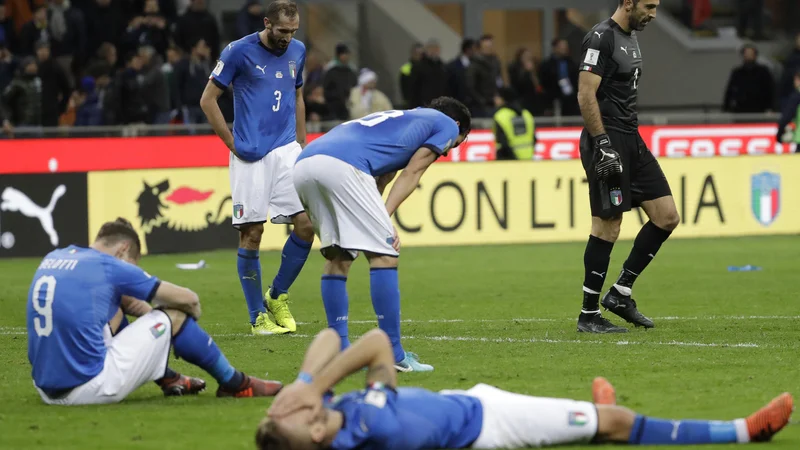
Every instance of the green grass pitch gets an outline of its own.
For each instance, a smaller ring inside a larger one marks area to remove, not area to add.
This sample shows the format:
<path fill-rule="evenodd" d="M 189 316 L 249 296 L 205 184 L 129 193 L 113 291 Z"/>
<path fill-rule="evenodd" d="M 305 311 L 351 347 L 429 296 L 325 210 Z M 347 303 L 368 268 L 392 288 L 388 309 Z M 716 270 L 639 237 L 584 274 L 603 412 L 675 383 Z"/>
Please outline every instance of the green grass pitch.
<path fill-rule="evenodd" d="M 672 418 L 731 419 L 746 416 L 785 390 L 800 395 L 799 280 L 800 242 L 796 236 L 781 237 L 669 241 L 633 290 L 641 311 L 656 320 L 655 330 L 638 329 L 624 335 L 600 336 L 577 334 L 575 324 L 581 297 L 583 243 L 566 244 L 404 249 L 400 270 L 405 346 L 437 369 L 431 374 L 400 374 L 400 383 L 433 389 L 466 388 L 481 382 L 532 395 L 590 399 L 590 382 L 598 374 L 607 377 L 617 388 L 619 402 L 647 415 Z M 215 399 L 216 382 L 207 377 L 210 390 L 194 398 L 164 399 L 155 385 L 149 383 L 120 405 L 70 408 L 43 406 L 31 383 L 24 327 L 27 290 L 38 259 L 0 260 L 0 449 L 118 449 L 137 448 L 190 449 L 253 449 L 254 429 L 270 402 L 262 399 Z M 190 287 L 200 294 L 204 313 L 201 321 L 234 365 L 248 373 L 290 382 L 295 377 L 309 339 L 326 324 L 319 290 L 322 257 L 315 250 L 292 291 L 292 310 L 300 325 L 296 336 L 249 337 L 247 315 L 235 269 L 235 250 L 201 254 L 144 257 L 142 267 L 161 278 Z M 374 326 L 366 263 L 358 260 L 349 279 L 351 335 L 356 337 Z M 763 449 L 800 449 L 800 429 L 792 424 Z M 608 277 L 614 279 L 632 244 L 619 242 L 613 255 Z M 279 254 L 262 253 L 265 289 L 277 269 Z M 180 271 L 175 263 L 195 262 L 202 258 L 210 265 L 201 271 Z M 172 358 L 171 366 L 184 373 L 204 376 L 202 371 Z M 730 273 L 727 265 L 761 265 L 761 272 Z M 339 390 L 360 387 L 361 374 L 340 385 Z"/>

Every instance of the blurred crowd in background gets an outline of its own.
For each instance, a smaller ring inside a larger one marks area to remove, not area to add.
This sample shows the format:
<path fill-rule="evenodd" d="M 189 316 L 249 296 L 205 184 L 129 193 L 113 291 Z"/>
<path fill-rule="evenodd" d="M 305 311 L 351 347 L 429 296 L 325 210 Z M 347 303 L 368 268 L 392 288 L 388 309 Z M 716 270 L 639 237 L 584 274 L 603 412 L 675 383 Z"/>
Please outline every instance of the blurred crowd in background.
<path fill-rule="evenodd" d="M 218 21 L 207 9 L 206 0 L 0 0 L 0 119 L 7 134 L 19 126 L 76 126 L 179 123 L 196 124 L 206 122 L 198 103 L 222 44 Z M 304 93 L 309 123 L 357 119 L 375 111 L 422 106 L 440 95 L 452 95 L 467 104 L 476 117 L 491 117 L 498 106 L 513 94 L 513 102 L 536 116 L 579 116 L 577 97 L 578 66 L 566 40 L 555 40 L 549 58 L 538 61 L 529 49 L 518 49 L 516 56 L 505 68 L 496 54 L 492 36 L 486 35 L 476 39 L 464 38 L 459 55 L 442 55 L 439 43 L 431 41 L 412 46 L 408 62 L 400 68 L 396 79 L 402 93 L 402 104 L 395 104 L 377 88 L 377 75 L 372 69 L 355 67 L 349 46 L 343 43 L 336 46 L 329 61 L 311 47 L 308 51 L 304 77 Z M 781 102 L 796 92 L 793 75 L 800 70 L 800 34 L 793 52 L 786 57 L 782 78 L 758 60 L 756 47 L 748 46 L 742 50 L 742 65 L 733 69 L 725 94 L 724 110 L 732 112 L 763 112 L 780 110 Z M 240 37 L 263 29 L 264 5 L 257 0 L 249 0 L 239 13 L 234 29 Z M 229 91 L 220 99 L 223 113 L 229 121 L 233 120 L 232 96 Z"/>

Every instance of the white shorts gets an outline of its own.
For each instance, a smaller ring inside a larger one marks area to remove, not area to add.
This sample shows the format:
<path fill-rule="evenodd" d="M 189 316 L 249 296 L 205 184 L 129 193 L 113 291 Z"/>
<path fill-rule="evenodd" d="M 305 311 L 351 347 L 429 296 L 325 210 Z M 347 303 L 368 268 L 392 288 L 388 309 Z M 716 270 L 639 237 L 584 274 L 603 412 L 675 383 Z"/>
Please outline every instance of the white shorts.
<path fill-rule="evenodd" d="M 297 162 L 294 172 L 294 185 L 303 206 L 309 217 L 320 240 L 323 251 L 331 246 L 337 246 L 348 251 L 354 259 L 360 250 L 382 255 L 399 256 L 392 246 L 394 228 L 376 184 L 375 178 L 343 161 L 326 155 L 315 155 Z"/>
<path fill-rule="evenodd" d="M 290 224 L 293 216 L 303 211 L 292 181 L 292 173 L 294 165 L 302 149 L 296 141 L 273 150 L 259 161 L 247 162 L 239 159 L 231 153 L 229 161 L 229 172 L 233 209 L 232 221 L 235 228 L 244 224 L 267 222 L 268 212 L 273 224 Z"/>
<path fill-rule="evenodd" d="M 162 378 L 166 371 L 170 348 L 172 333 L 171 321 L 164 311 L 155 310 L 139 318 L 112 338 L 107 324 L 104 330 L 107 350 L 103 369 L 97 376 L 72 390 L 69 394 L 62 398 L 52 399 L 37 387 L 42 399 L 46 404 L 57 405 L 79 405 L 116 403 L 121 401 L 138 388 L 148 382 Z"/>
<path fill-rule="evenodd" d="M 443 395 L 449 393 L 473 396 L 481 401 L 483 408 L 483 424 L 481 432 L 471 448 L 482 449 L 507 449 L 588 443 L 595 437 L 598 427 L 598 417 L 595 405 L 588 402 L 562 399 L 535 397 L 512 393 L 484 384 L 479 384 L 467 391 L 442 391 Z"/>

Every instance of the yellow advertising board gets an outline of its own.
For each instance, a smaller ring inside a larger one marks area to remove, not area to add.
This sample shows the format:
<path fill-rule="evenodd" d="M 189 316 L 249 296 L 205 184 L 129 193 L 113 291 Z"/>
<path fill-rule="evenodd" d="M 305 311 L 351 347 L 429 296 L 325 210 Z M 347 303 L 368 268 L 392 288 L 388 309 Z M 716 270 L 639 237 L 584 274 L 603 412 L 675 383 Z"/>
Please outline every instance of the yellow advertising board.
<path fill-rule="evenodd" d="M 571 160 L 434 164 L 424 175 L 417 190 L 399 209 L 394 220 L 405 246 L 422 246 L 581 241 L 588 237 L 591 221 L 588 202 L 588 189 L 580 161 Z M 232 210 L 227 168 L 171 169 L 89 173 L 89 234 L 95 234 L 102 223 L 120 216 L 131 219 L 137 227 L 148 252 L 153 253 L 197 251 L 212 248 L 235 247 L 238 235 L 230 225 Z M 670 182 L 681 219 L 675 237 L 702 237 L 800 233 L 800 163 L 800 159 L 787 155 L 772 155 L 658 160 Z M 289 232 L 286 226 L 270 225 L 265 227 L 262 250 L 281 249 Z M 632 239 L 647 219 L 643 212 L 635 210 L 625 215 L 620 239 Z"/>

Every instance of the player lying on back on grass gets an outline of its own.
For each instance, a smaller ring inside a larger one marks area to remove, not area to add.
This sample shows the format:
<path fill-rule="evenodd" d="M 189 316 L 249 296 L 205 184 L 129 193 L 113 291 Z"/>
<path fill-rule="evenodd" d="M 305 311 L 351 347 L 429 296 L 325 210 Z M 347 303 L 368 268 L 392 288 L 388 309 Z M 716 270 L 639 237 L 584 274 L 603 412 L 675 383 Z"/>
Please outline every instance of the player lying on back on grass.
<path fill-rule="evenodd" d="M 391 344 L 382 330 L 370 331 L 344 352 L 339 353 L 339 336 L 327 328 L 319 334 L 308 349 L 297 381 L 282 390 L 259 425 L 256 434 L 256 445 L 260 450 L 373 449 L 396 449 L 481 448 L 490 449 L 553 446 L 561 444 L 610 442 L 647 445 L 664 444 L 704 444 L 766 441 L 786 425 L 793 409 L 793 399 L 787 392 L 747 418 L 730 421 L 665 420 L 642 416 L 616 404 L 614 388 L 604 378 L 596 378 L 593 384 L 593 403 L 563 399 L 533 397 L 507 392 L 481 383 L 467 391 L 443 391 L 438 393 L 416 388 L 398 388 Z M 345 394 L 333 400 L 331 390 L 339 381 L 368 367 L 366 389 Z"/>
<path fill-rule="evenodd" d="M 348 347 L 348 298 L 346 283 L 350 268 L 359 251 L 364 253 L 370 264 L 370 288 L 372 301 L 379 325 L 391 338 L 396 369 L 404 372 L 433 370 L 432 366 L 420 363 L 416 354 L 404 350 L 400 337 L 400 295 L 397 269 L 400 243 L 391 218 L 399 206 L 417 187 L 421 176 L 437 158 L 465 140 L 470 131 L 471 121 L 469 110 L 457 100 L 442 96 L 432 102 L 429 107 L 405 111 L 384 111 L 342 124 L 308 145 L 298 157 L 294 172 L 294 186 L 321 242 L 322 253 L 326 260 L 321 283 L 321 292 L 329 326 L 340 334 L 343 348 Z M 402 169 L 384 204 L 382 197 L 385 188 Z"/>
<path fill-rule="evenodd" d="M 159 280 L 136 266 L 140 257 L 140 239 L 128 220 L 120 218 L 102 226 L 91 248 L 72 246 L 50 252 L 38 267 L 29 292 L 27 310 L 28 352 L 35 387 L 46 404 L 71 405 L 117 403 L 148 381 L 158 381 L 162 386 L 170 384 L 172 374 L 166 373 L 170 346 L 174 346 L 176 355 L 208 372 L 219 382 L 217 397 L 250 397 L 274 395 L 281 387 L 281 383 L 256 379 L 234 369 L 211 338 L 197 323 L 201 310 L 198 296 L 189 289 Z M 121 307 L 133 315 L 142 315 L 136 321 L 120 330 L 123 313 Z M 155 304 L 153 309 L 137 298 Z"/>

